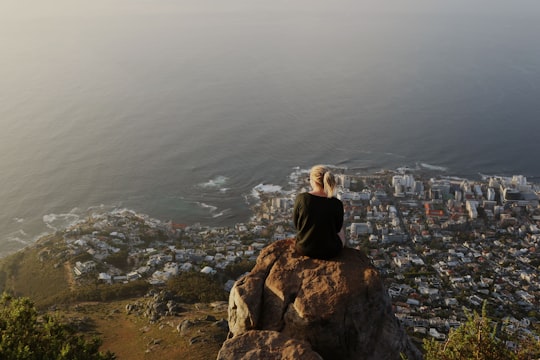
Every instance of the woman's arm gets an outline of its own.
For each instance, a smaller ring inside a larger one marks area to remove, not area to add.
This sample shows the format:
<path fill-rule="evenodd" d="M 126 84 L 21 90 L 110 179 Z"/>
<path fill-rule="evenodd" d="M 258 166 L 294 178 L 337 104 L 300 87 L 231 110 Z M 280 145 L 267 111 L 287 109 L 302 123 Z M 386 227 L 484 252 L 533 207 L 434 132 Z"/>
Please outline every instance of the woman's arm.
<path fill-rule="evenodd" d="M 345 236 L 345 232 L 343 228 L 343 226 L 340 231 L 339 230 L 338 235 L 343 245 L 343 247 L 345 247 L 347 246 L 347 242 Z"/>

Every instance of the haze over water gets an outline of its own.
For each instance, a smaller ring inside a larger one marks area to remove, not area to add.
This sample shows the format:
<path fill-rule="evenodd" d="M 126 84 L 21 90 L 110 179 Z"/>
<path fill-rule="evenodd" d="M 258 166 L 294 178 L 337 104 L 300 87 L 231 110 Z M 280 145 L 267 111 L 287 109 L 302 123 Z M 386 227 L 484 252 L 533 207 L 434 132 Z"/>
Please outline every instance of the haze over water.
<path fill-rule="evenodd" d="M 126 207 L 168 221 L 222 225 L 246 220 L 250 214 L 245 198 L 258 183 L 284 185 L 293 166 L 308 167 L 316 163 L 334 164 L 365 172 L 405 165 L 427 164 L 445 170 L 440 173 L 475 178 L 479 173 L 506 175 L 521 174 L 540 182 L 540 40 L 540 4 L 536 1 L 414 1 L 400 2 L 354 1 L 242 1 L 128 0 L 102 1 L 60 0 L 52 2 L 0 0 L 0 255 L 30 244 L 38 234 L 60 227 L 84 215 L 88 207 Z"/>

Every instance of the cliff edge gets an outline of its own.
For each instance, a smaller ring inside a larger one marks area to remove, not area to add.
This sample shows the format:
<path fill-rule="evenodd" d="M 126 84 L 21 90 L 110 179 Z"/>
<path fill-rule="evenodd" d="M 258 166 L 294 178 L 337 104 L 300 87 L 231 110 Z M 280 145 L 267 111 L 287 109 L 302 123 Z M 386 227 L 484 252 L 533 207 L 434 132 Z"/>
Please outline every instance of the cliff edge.
<path fill-rule="evenodd" d="M 218 355 L 218 360 L 259 359 L 392 359 L 401 360 L 403 355 L 409 360 L 422 358 L 421 354 L 412 343 L 392 311 L 390 298 L 377 271 L 363 252 L 348 247 L 336 258 L 329 261 L 313 259 L 297 254 L 294 249 L 294 239 L 288 239 L 273 243 L 264 249 L 251 272 L 237 281 L 230 294 L 229 303 L 229 339 L 225 341 Z"/>

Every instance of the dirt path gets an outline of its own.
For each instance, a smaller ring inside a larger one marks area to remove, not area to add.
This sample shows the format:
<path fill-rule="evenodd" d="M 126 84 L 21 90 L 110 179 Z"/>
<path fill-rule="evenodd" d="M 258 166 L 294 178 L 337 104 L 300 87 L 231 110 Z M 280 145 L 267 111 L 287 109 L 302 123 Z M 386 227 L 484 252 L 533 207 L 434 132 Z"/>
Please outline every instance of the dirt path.
<path fill-rule="evenodd" d="M 70 291 L 74 291 L 76 286 L 76 284 L 74 276 L 70 263 L 67 261 L 63 263 L 66 275 L 66 278 Z"/>

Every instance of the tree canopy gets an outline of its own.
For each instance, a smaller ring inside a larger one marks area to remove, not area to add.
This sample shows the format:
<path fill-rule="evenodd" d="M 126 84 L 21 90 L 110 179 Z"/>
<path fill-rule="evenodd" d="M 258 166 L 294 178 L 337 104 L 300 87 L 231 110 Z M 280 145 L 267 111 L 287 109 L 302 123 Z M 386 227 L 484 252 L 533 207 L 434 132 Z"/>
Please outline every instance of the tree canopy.
<path fill-rule="evenodd" d="M 450 331 L 448 338 L 445 342 L 440 342 L 434 339 L 424 340 L 425 360 L 459 360 L 463 359 L 492 360 L 524 360 L 540 358 L 540 343 L 533 336 L 521 337 L 509 335 L 503 331 L 487 316 L 485 303 L 480 316 L 477 312 L 467 313 L 467 321 L 463 323 L 460 327 Z M 516 344 L 515 348 L 511 349 L 508 345 L 510 343 Z"/>
<path fill-rule="evenodd" d="M 94 338 L 87 340 L 81 335 L 77 334 L 70 326 L 61 323 L 48 315 L 40 315 L 36 309 L 34 304 L 29 298 L 17 298 L 4 293 L 0 299 L 0 358 L 7 360 L 70 360 L 74 359 L 81 360 L 112 360 L 116 358 L 112 352 L 103 353 L 99 351 L 100 339 Z"/>

